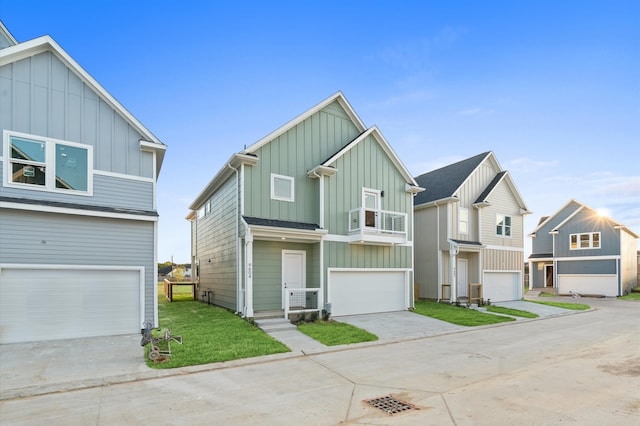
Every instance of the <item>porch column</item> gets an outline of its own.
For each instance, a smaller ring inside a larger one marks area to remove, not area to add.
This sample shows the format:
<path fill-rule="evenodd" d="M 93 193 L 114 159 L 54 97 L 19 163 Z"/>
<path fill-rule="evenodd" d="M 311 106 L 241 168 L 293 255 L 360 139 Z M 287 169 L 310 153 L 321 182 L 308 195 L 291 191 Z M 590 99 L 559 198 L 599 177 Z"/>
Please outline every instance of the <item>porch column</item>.
<path fill-rule="evenodd" d="M 245 237 L 245 310 L 245 317 L 250 318 L 254 316 L 253 305 L 253 287 L 252 283 L 253 271 L 253 237 L 248 231 Z"/>
<path fill-rule="evenodd" d="M 320 291 L 318 297 L 318 308 L 321 310 L 325 308 L 324 304 L 325 296 L 324 298 L 325 292 L 324 273 L 325 269 L 324 260 L 324 239 L 321 239 L 319 245 L 320 243 L 320 257 L 319 261 L 320 267 L 319 275 L 320 283 Z"/>
<path fill-rule="evenodd" d="M 457 299 L 457 260 L 458 248 L 456 244 L 450 243 L 449 251 L 450 259 L 450 269 L 451 283 L 450 292 L 451 296 L 450 303 L 454 303 Z"/>

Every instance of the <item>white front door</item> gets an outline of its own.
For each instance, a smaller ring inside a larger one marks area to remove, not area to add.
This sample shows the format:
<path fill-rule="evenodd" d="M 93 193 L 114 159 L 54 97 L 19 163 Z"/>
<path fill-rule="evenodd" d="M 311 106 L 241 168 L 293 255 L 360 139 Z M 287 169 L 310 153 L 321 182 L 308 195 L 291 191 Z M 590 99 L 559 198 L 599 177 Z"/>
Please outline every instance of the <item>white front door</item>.
<path fill-rule="evenodd" d="M 282 285 L 283 291 L 282 308 L 284 308 L 285 301 L 283 297 L 290 297 L 290 307 L 305 307 L 306 296 L 304 292 L 292 292 L 287 290 L 302 288 L 306 287 L 306 251 L 282 250 Z"/>
<path fill-rule="evenodd" d="M 457 259 L 457 297 L 468 297 L 468 263 L 466 259 Z"/>

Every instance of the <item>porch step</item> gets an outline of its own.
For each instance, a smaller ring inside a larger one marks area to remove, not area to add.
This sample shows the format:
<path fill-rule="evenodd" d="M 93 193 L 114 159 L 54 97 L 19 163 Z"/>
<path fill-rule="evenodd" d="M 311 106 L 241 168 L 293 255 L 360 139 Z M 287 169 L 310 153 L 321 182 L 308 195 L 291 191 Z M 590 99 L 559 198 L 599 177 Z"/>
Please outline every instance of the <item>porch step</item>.
<path fill-rule="evenodd" d="M 539 290 L 530 290 L 526 292 L 525 297 L 537 297 L 540 295 L 541 291 Z"/>
<path fill-rule="evenodd" d="M 256 321 L 268 319 L 283 319 L 284 317 L 284 310 L 272 310 L 268 311 L 264 311 L 254 312 L 254 316 L 253 317 Z"/>
<path fill-rule="evenodd" d="M 288 320 L 283 318 L 271 318 L 267 319 L 257 319 L 255 320 L 258 327 L 267 333 L 281 331 L 297 330 L 297 327 Z"/>

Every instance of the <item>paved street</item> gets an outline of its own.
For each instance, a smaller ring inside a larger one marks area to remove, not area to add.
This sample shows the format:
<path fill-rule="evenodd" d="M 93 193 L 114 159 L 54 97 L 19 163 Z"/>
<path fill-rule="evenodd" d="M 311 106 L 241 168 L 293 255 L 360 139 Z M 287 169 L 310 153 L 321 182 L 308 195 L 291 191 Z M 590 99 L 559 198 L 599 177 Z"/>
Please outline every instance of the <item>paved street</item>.
<path fill-rule="evenodd" d="M 531 321 L 523 321 L 465 331 L 302 356 L 271 357 L 247 363 L 231 363 L 207 370 L 185 370 L 179 374 L 23 398 L 6 399 L 0 403 L 0 424 L 105 425 L 137 424 L 178 425 L 223 424 L 324 425 L 347 424 L 519 425 L 531 424 L 634 425 L 640 422 L 640 303 L 613 300 L 581 299 L 596 308 L 592 311 Z M 417 409 L 390 416 L 363 401 L 387 395 L 414 404 Z"/>

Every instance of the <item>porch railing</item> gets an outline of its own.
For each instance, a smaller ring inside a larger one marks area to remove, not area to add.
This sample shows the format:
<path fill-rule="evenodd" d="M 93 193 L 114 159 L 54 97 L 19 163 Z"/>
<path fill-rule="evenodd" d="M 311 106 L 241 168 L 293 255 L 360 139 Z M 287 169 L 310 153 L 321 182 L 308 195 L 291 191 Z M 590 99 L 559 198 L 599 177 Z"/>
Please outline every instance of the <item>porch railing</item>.
<path fill-rule="evenodd" d="M 320 313 L 321 309 L 319 300 L 320 288 L 286 288 L 285 293 L 284 302 L 285 318 L 288 318 L 289 313 L 294 313 L 311 312 L 316 311 Z"/>
<path fill-rule="evenodd" d="M 407 229 L 407 213 L 389 211 L 368 209 L 361 207 L 349 211 L 349 232 L 376 233 L 394 235 L 406 235 Z"/>

